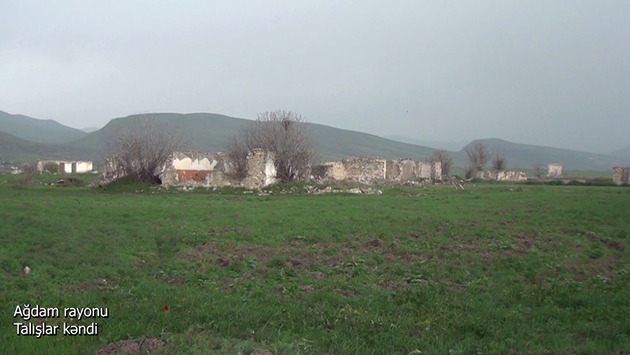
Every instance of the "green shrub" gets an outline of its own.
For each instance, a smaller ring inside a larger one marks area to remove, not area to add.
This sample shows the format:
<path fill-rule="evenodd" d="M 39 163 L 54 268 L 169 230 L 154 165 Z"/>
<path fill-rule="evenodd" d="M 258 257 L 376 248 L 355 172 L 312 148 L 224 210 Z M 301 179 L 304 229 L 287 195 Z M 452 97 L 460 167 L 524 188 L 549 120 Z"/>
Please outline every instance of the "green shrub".
<path fill-rule="evenodd" d="M 43 169 L 44 172 L 53 173 L 57 173 L 60 171 L 60 167 L 58 163 L 52 162 L 48 162 L 44 164 Z"/>

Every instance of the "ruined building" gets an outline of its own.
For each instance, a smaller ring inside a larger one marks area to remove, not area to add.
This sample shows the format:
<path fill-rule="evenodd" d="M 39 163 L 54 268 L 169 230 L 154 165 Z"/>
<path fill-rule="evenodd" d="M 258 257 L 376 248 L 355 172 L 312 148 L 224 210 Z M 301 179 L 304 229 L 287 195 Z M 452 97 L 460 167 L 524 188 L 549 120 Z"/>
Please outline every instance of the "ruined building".
<path fill-rule="evenodd" d="M 548 172 L 547 177 L 552 178 L 558 178 L 562 176 L 562 171 L 563 167 L 561 164 L 557 163 L 551 163 L 549 164 L 548 165 Z"/>
<path fill-rule="evenodd" d="M 498 170 L 480 171 L 475 173 L 475 178 L 486 180 L 491 180 L 511 182 L 516 182 L 527 181 L 527 175 L 523 170 L 517 169 L 515 170 L 506 170 L 496 171 Z"/>
<path fill-rule="evenodd" d="M 256 149 L 249 153 L 246 159 L 246 177 L 237 176 L 234 166 L 225 152 L 214 153 L 196 152 L 174 152 L 165 164 L 156 170 L 163 186 L 222 187 L 227 186 L 244 187 L 248 189 L 262 188 L 278 182 L 273 153 Z M 387 160 L 376 157 L 350 157 L 340 161 L 333 161 L 312 167 L 311 172 L 311 178 L 314 182 L 325 183 L 347 180 L 367 184 L 394 182 L 402 183 L 408 181 L 429 180 L 438 181 L 442 179 L 441 162 L 432 163 L 416 161 L 412 159 L 399 159 Z M 106 184 L 121 177 L 121 172 L 115 165 L 114 161 L 108 160 L 97 183 Z"/>
<path fill-rule="evenodd" d="M 618 185 L 629 184 L 630 184 L 630 167 L 614 167 L 613 170 L 613 182 Z"/>
<path fill-rule="evenodd" d="M 441 180 L 442 175 L 440 162 L 429 163 L 416 161 L 412 159 L 401 159 L 387 160 L 377 157 L 352 157 L 339 161 L 335 161 L 327 162 L 312 168 L 311 176 L 314 181 L 322 183 L 345 180 L 354 181 L 366 184 L 385 182 L 398 182 L 415 181 L 424 179 L 429 180 Z"/>
<path fill-rule="evenodd" d="M 203 186 L 207 187 L 242 186 L 248 189 L 265 187 L 276 182 L 276 172 L 273 153 L 256 149 L 247 155 L 247 176 L 241 180 L 236 176 L 233 165 L 229 160 L 226 153 L 222 152 L 214 153 L 192 152 L 175 152 L 159 173 L 163 186 L 167 187 L 176 185 L 183 186 Z"/>
<path fill-rule="evenodd" d="M 92 161 L 73 161 L 51 160 L 41 160 L 37 162 L 37 171 L 41 173 L 46 170 L 47 165 L 53 164 L 57 166 L 60 173 L 87 173 L 93 171 L 93 165 Z"/>

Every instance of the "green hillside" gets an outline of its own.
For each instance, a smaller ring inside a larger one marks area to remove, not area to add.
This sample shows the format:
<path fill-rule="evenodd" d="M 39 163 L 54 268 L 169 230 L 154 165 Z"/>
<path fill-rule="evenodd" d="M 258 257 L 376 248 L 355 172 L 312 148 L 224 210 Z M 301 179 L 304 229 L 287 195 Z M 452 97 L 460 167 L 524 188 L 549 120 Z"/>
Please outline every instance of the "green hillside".
<path fill-rule="evenodd" d="M 308 124 L 322 159 L 339 159 L 349 156 L 381 156 L 386 158 L 405 157 L 424 159 L 432 153 L 433 149 L 389 140 L 376 136 L 359 132 L 344 130 L 318 124 Z M 199 113 L 186 114 L 166 113 L 150 115 L 156 121 L 166 123 L 178 131 L 184 138 L 189 149 L 204 151 L 219 151 L 224 150 L 230 138 L 236 134 L 251 121 L 217 114 Z M 140 119 L 143 115 L 134 115 L 123 118 L 117 118 L 111 121 L 103 128 L 69 144 L 73 147 L 99 150 L 106 149 L 107 142 L 113 140 L 117 133 L 133 127 L 135 120 Z"/>
<path fill-rule="evenodd" d="M 39 143 L 67 143 L 81 138 L 87 135 L 86 132 L 63 125 L 53 120 L 41 120 L 22 115 L 14 115 L 0 110 L 0 131 L 4 132 L 23 139 Z"/>
<path fill-rule="evenodd" d="M 619 157 L 626 158 L 626 160 L 630 160 L 630 145 L 628 145 L 615 151 L 611 153 L 611 155 Z"/>
<path fill-rule="evenodd" d="M 45 131 L 52 121 L 39 120 L 17 115 L 10 115 L 12 122 L 23 118 L 26 123 L 21 124 L 24 130 L 18 135 L 5 133 L 0 136 L 0 160 L 32 160 L 38 158 L 87 159 L 101 163 L 105 157 L 109 143 L 113 143 L 118 133 L 132 129 L 137 121 L 147 115 L 133 115 L 126 117 L 113 119 L 103 128 L 91 133 L 80 132 L 81 136 L 73 141 L 62 144 L 47 144 L 37 141 L 31 141 L 20 138 L 26 135 L 34 135 L 29 130 L 37 132 Z M 386 158 L 401 158 L 405 157 L 423 160 L 430 156 L 434 149 L 424 146 L 405 143 L 379 137 L 374 135 L 353 131 L 339 129 L 319 124 L 308 124 L 322 160 L 341 159 L 348 156 L 380 156 Z M 491 152 L 498 152 L 507 158 L 508 168 L 518 168 L 529 169 L 535 164 L 546 164 L 552 162 L 560 162 L 567 170 L 594 170 L 607 171 L 617 165 L 629 165 L 630 157 L 620 157 L 548 147 L 514 143 L 498 139 L 479 140 L 486 144 Z M 228 140 L 252 121 L 218 114 L 202 113 L 181 114 L 175 113 L 150 114 L 156 121 L 166 123 L 182 136 L 186 143 L 186 149 L 205 151 L 220 151 L 225 150 Z M 450 152 L 455 166 L 463 167 L 469 164 L 464 148 L 458 152 Z M 1 126 L 16 129 L 19 125 Z"/>
<path fill-rule="evenodd" d="M 38 143 L 26 140 L 4 132 L 0 132 L 0 161 L 33 161 L 39 159 L 64 159 L 91 160 L 96 154 L 95 150 L 91 148 L 85 149 L 81 149 L 64 144 L 54 144 Z"/>
<path fill-rule="evenodd" d="M 526 169 L 530 168 L 535 164 L 541 164 L 545 165 L 552 162 L 557 162 L 562 164 L 565 170 L 609 170 L 614 166 L 623 164 L 627 159 L 600 154 L 576 151 L 565 149 L 531 145 L 515 143 L 499 139 L 493 138 L 473 141 L 454 156 L 455 165 L 466 165 L 468 160 L 465 149 L 480 141 L 487 146 L 489 151 L 493 153 L 497 152 L 506 158 L 508 168 L 519 168 Z"/>

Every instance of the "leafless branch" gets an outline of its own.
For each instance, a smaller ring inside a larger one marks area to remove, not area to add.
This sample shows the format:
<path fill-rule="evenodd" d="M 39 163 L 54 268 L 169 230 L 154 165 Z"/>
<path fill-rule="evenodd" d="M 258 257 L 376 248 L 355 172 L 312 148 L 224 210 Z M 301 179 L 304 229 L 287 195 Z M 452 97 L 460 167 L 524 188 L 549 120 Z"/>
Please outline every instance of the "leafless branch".
<path fill-rule="evenodd" d="M 312 164 L 316 156 L 316 152 L 304 118 L 300 115 L 290 111 L 280 110 L 276 111 L 260 113 L 257 120 L 245 128 L 241 134 L 234 139 L 236 143 L 231 146 L 228 154 L 235 155 L 238 159 L 242 159 L 244 150 L 251 151 L 258 148 L 274 153 L 277 178 L 284 182 L 305 180 L 309 175 Z"/>
<path fill-rule="evenodd" d="M 486 165 L 491 158 L 492 154 L 488 150 L 486 145 L 481 142 L 477 142 L 471 147 L 467 147 L 466 150 L 472 169 L 473 168 L 477 171 L 483 171 Z"/>
<path fill-rule="evenodd" d="M 450 175 L 450 173 L 452 166 L 452 160 L 451 158 L 446 151 L 442 150 L 435 150 L 432 154 L 430 161 L 433 162 L 439 162 L 441 163 L 442 175 L 446 176 Z"/>
<path fill-rule="evenodd" d="M 120 177 L 129 176 L 134 176 L 139 180 L 144 182 L 159 183 L 159 178 L 156 174 L 156 170 L 164 164 L 169 158 L 172 153 L 182 147 L 183 141 L 180 134 L 174 129 L 163 123 L 158 122 L 151 115 L 141 118 L 136 121 L 131 128 L 125 127 L 126 130 L 119 132 L 113 144 L 113 150 L 109 159 Z"/>
<path fill-rule="evenodd" d="M 497 171 L 501 171 L 505 170 L 507 166 L 507 162 L 506 158 L 502 155 L 498 153 L 494 153 L 494 158 L 492 162 L 492 167 Z"/>

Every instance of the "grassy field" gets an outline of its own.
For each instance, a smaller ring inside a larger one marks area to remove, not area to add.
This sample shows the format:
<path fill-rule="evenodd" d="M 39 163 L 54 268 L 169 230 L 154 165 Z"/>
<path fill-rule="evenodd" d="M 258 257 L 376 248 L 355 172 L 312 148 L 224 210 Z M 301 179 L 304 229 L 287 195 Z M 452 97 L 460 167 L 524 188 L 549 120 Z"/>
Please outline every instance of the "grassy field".
<path fill-rule="evenodd" d="M 275 354 L 320 353 L 342 354 L 549 353 L 611 353 L 630 349 L 630 188 L 612 187 L 487 184 L 468 184 L 465 191 L 448 186 L 396 187 L 384 189 L 382 195 L 305 195 L 301 185 L 274 187 L 269 194 L 247 193 L 237 189 L 186 192 L 157 190 L 146 186 L 114 186 L 107 190 L 77 186 L 45 186 L 46 177 L 37 177 L 35 185 L 18 185 L 14 177 L 0 176 L 0 353 L 101 353 L 138 349 L 160 353 L 223 353 L 246 354 L 267 349 Z M 108 308 L 108 318 L 45 317 L 26 320 L 14 316 L 17 304 L 53 308 L 86 307 Z M 15 322 L 60 326 L 57 336 L 17 336 Z M 98 322 L 98 336 L 62 336 L 63 325 L 88 325 Z"/>

